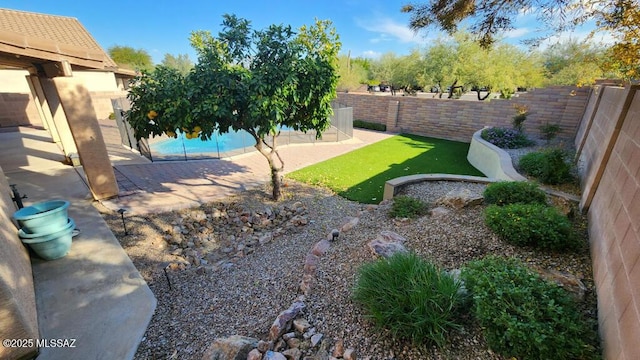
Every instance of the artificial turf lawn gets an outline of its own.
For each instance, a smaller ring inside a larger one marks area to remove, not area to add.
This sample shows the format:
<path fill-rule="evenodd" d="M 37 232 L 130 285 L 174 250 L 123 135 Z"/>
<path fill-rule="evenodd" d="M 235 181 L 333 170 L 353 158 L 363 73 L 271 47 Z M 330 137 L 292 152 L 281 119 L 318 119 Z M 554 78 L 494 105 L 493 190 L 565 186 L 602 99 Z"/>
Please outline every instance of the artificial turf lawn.
<path fill-rule="evenodd" d="M 466 158 L 469 144 L 465 143 L 412 135 L 403 134 L 375 143 L 354 151 L 290 173 L 286 177 L 310 184 L 328 187 L 345 198 L 363 203 L 378 203 L 382 200 L 385 181 L 398 177 L 417 174 L 440 173 L 481 176 L 485 176 L 467 162 Z"/>

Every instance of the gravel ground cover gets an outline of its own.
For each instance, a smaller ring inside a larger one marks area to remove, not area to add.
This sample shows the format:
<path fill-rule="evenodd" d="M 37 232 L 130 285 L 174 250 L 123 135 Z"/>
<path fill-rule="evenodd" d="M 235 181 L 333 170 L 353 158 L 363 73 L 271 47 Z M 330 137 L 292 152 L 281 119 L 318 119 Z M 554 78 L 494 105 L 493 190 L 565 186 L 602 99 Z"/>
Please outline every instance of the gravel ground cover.
<path fill-rule="evenodd" d="M 350 298 L 358 267 L 375 259 L 366 245 L 385 229 L 395 232 L 408 239 L 404 246 L 445 269 L 455 269 L 474 259 L 490 254 L 516 257 L 533 266 L 567 272 L 579 277 L 587 288 L 585 299 L 581 303 L 581 310 L 594 320 L 596 316 L 596 299 L 586 235 L 586 219 L 578 214 L 577 228 L 585 238 L 585 249 L 572 253 L 554 253 L 512 246 L 500 240 L 483 224 L 483 205 L 468 207 L 437 218 L 427 215 L 408 221 L 388 218 L 389 204 L 365 205 L 349 201 L 320 188 L 288 181 L 284 200 L 276 204 L 267 198 L 268 189 L 256 189 L 197 209 L 127 218 L 129 234 L 124 234 L 119 214 L 103 212 L 104 218 L 158 299 L 157 308 L 136 355 L 136 359 L 200 359 L 214 339 L 235 334 L 265 339 L 273 320 L 297 298 L 306 254 L 334 228 L 338 228 L 350 217 L 358 217 L 359 221 L 355 228 L 340 235 L 319 261 L 314 285 L 306 299 L 305 317 L 326 339 L 343 340 L 345 348 L 353 348 L 360 359 L 504 359 L 488 348 L 476 323 L 469 317 L 461 330 L 451 334 L 449 344 L 442 349 L 411 346 L 409 342 L 391 339 L 385 332 L 376 330 Z M 464 188 L 481 195 L 485 184 L 438 181 L 410 185 L 402 190 L 403 194 L 421 199 L 430 204 L 453 189 Z M 278 211 L 290 212 L 289 218 L 244 230 L 242 214 L 262 214 Z M 227 224 L 218 220 L 219 210 L 224 208 Z M 175 244 L 176 230 L 187 246 Z M 188 258 L 195 253 L 202 261 L 196 264 Z"/>

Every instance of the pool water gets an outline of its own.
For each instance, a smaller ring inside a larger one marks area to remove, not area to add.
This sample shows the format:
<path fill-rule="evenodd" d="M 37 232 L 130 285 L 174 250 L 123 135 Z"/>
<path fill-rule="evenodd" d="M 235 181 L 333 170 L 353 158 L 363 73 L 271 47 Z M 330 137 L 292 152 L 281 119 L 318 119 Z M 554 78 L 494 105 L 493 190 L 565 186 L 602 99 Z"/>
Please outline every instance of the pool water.
<path fill-rule="evenodd" d="M 151 151 L 155 154 L 164 155 L 196 154 L 226 152 L 255 146 L 255 139 L 247 131 L 241 130 L 236 132 L 231 132 L 220 134 L 217 131 L 212 134 L 211 140 L 204 141 L 199 138 L 193 139 L 187 139 L 183 133 L 178 134 L 178 138 L 171 138 L 163 140 L 150 144 Z"/>

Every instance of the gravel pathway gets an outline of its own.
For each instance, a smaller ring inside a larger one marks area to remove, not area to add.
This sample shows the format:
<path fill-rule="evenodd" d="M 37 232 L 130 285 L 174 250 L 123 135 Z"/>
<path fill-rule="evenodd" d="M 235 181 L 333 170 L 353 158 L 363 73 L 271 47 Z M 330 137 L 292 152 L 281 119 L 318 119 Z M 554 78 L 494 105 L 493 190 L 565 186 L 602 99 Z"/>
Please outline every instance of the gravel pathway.
<path fill-rule="evenodd" d="M 344 341 L 345 347 L 354 349 L 358 359 L 503 359 L 487 347 L 476 324 L 470 319 L 461 330 L 450 335 L 451 342 L 443 349 L 415 347 L 406 342 L 392 339 L 384 332 L 376 329 L 364 318 L 362 310 L 350 298 L 358 267 L 374 259 L 366 244 L 382 230 L 394 231 L 407 239 L 405 246 L 445 269 L 458 268 L 467 262 L 491 254 L 517 257 L 533 265 L 569 272 L 580 277 L 587 287 L 587 295 L 581 306 L 588 316 L 596 317 L 596 301 L 588 249 L 570 254 L 544 252 L 514 247 L 499 240 L 483 223 L 483 205 L 457 210 L 435 220 L 429 215 L 410 221 L 397 221 L 388 217 L 389 203 L 370 207 L 352 202 L 315 187 L 289 182 L 284 202 L 275 204 L 266 198 L 267 190 L 248 191 L 224 201 L 195 210 L 128 218 L 130 235 L 124 235 L 119 215 L 105 212 L 104 216 L 111 228 L 158 299 L 158 306 L 136 355 L 137 359 L 201 359 L 204 352 L 214 339 L 236 334 L 265 339 L 273 320 L 298 297 L 305 255 L 334 228 L 339 228 L 348 217 L 358 217 L 360 221 L 353 230 L 341 234 L 322 257 L 318 265 L 316 282 L 306 298 L 305 318 L 327 339 Z M 403 188 L 402 193 L 431 203 L 451 190 L 462 187 L 480 195 L 486 185 L 454 182 L 426 182 Z M 291 214 L 280 221 L 250 228 L 241 224 L 243 214 L 256 217 L 280 209 Z M 219 209 L 227 209 L 231 225 L 212 220 Z M 194 264 L 186 253 L 195 251 L 204 262 Z M 181 233 L 188 246 L 175 245 L 176 230 Z M 586 240 L 585 219 L 581 226 Z M 292 225 L 293 217 L 298 216 L 298 224 Z"/>

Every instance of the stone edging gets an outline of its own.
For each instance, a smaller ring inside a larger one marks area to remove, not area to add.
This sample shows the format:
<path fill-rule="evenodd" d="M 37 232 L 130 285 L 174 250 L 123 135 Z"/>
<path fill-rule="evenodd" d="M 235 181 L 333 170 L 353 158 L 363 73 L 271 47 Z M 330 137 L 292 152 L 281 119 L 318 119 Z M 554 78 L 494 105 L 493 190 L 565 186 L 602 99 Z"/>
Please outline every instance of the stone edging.
<path fill-rule="evenodd" d="M 418 174 L 405 176 L 392 179 L 385 182 L 383 200 L 387 200 L 392 199 L 401 187 L 407 185 L 427 181 L 458 181 L 463 182 L 484 183 L 486 184 L 500 181 L 499 179 L 465 175 L 443 174 Z"/>

